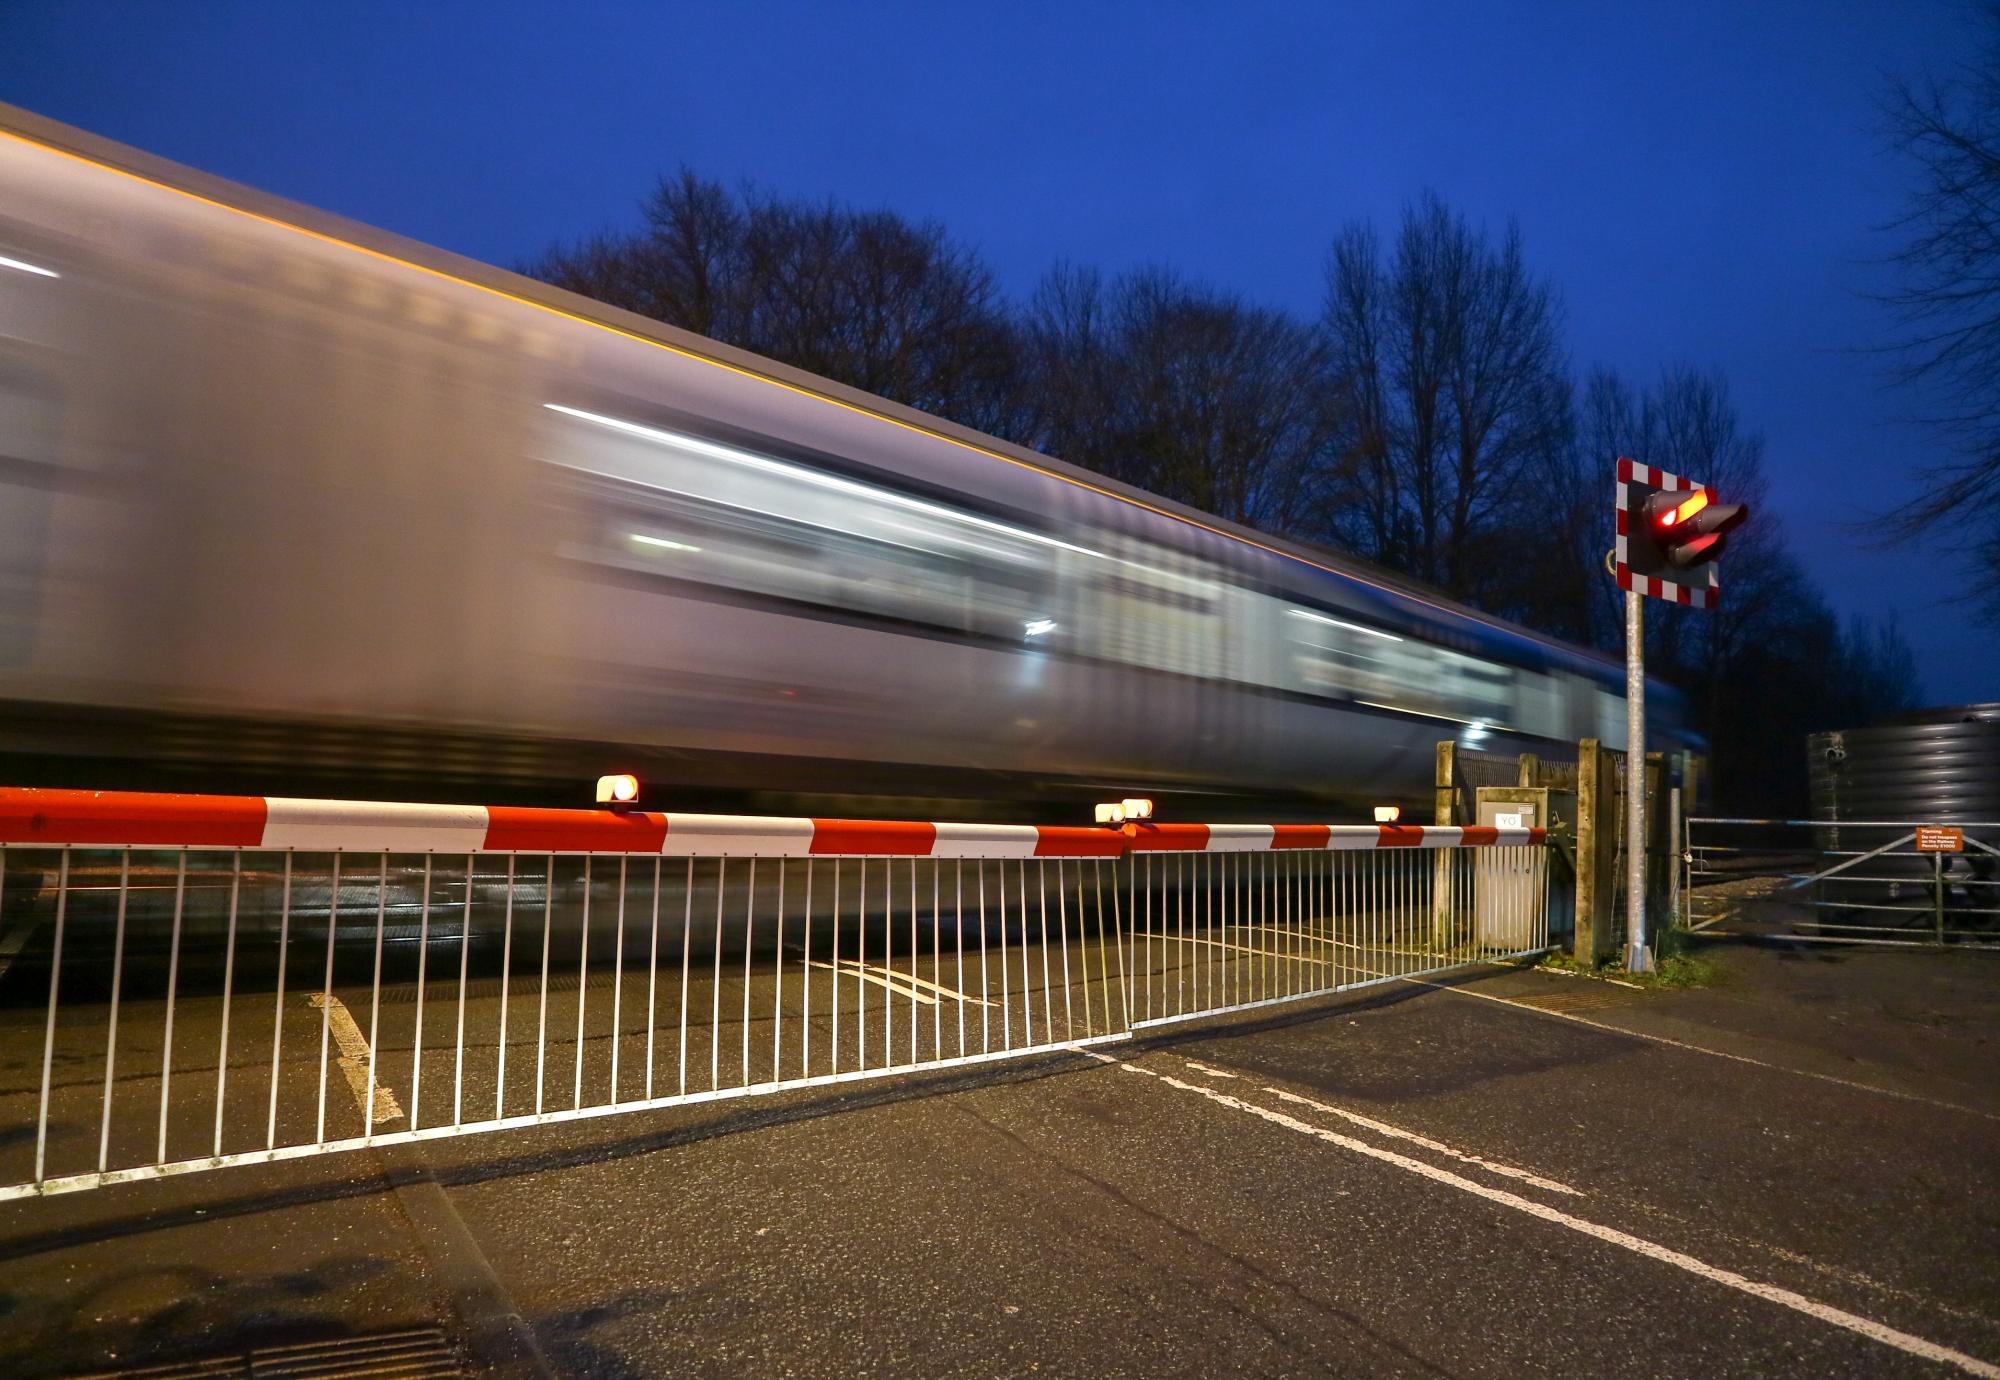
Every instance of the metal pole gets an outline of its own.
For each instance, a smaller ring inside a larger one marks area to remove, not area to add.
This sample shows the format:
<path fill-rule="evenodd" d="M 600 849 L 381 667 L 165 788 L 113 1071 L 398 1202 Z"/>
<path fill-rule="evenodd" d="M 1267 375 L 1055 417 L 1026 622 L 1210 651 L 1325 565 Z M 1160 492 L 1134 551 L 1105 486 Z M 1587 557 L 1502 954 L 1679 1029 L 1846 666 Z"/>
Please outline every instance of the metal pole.
<path fill-rule="evenodd" d="M 1646 859 L 1644 825 L 1645 799 L 1645 738 L 1642 595 L 1635 591 L 1626 591 L 1627 658 L 1626 663 L 1627 745 L 1625 764 L 1627 894 L 1627 928 L 1626 967 L 1633 972 L 1652 971 L 1653 963 L 1646 941 L 1645 914 Z"/>

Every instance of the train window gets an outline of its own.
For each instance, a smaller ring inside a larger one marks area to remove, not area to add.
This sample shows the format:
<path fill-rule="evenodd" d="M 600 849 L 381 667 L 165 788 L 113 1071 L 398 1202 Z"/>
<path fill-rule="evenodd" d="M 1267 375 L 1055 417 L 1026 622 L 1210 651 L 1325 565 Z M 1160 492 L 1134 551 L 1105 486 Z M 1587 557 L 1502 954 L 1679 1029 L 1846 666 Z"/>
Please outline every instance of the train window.
<path fill-rule="evenodd" d="M 861 612 L 957 631 L 1018 639 L 1025 624 L 1043 615 L 1048 603 L 1046 562 L 989 532 L 974 540 L 953 524 L 921 514 L 896 513 L 886 520 L 851 495 L 816 495 L 810 504 L 782 495 L 735 492 L 736 503 L 712 493 L 656 487 L 583 471 L 563 469 L 563 503 L 587 537 L 569 554 L 636 573 Z"/>
<path fill-rule="evenodd" d="M 1362 699 L 1379 699 L 1395 692 L 1405 659 L 1396 655 L 1394 649 L 1405 640 L 1398 635 L 1319 611 L 1293 607 L 1284 609 L 1282 624 L 1291 644 L 1293 687 L 1311 694 Z"/>
<path fill-rule="evenodd" d="M 1513 668 L 1422 643 L 1406 642 L 1395 659 L 1399 669 L 1398 686 L 1392 702 L 1398 707 L 1501 727 L 1512 727 L 1512 694 Z"/>
<path fill-rule="evenodd" d="M 1207 678 L 1221 678 L 1229 675 L 1232 629 L 1216 612 L 1222 589 L 1207 570 L 1185 556 L 1150 543 L 1105 541 L 1098 544 L 1113 547 L 1111 559 L 1077 564 L 1069 584 L 1078 609 L 1079 644 L 1091 654 L 1108 660 Z"/>
<path fill-rule="evenodd" d="M 1383 707 L 1496 726 L 1514 726 L 1516 703 L 1516 668 L 1473 657 L 1325 612 L 1291 607 L 1283 620 L 1291 642 L 1291 687 L 1312 694 L 1348 698 Z"/>
<path fill-rule="evenodd" d="M 631 571 L 864 612 L 1008 641 L 1029 642 L 1211 678 L 1229 674 L 1230 642 L 1218 631 L 1217 586 L 1207 566 L 1182 553 L 1105 531 L 1071 542 L 1000 519 L 718 442 L 552 403 L 551 409 L 585 425 L 562 430 L 561 486 L 588 537 L 577 556 Z"/>

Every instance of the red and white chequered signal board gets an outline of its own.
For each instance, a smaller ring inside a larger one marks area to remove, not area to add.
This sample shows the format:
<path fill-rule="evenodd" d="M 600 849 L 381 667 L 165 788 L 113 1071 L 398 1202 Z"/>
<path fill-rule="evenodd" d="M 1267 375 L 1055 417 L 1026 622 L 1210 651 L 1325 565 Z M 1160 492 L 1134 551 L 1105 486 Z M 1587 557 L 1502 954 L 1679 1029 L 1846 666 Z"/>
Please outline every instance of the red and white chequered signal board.
<path fill-rule="evenodd" d="M 1670 492 L 1691 492 L 1704 486 L 1674 474 L 1624 457 L 1617 460 L 1614 572 L 1619 588 L 1690 607 L 1712 610 L 1716 605 L 1718 594 L 1716 569 L 1713 564 L 1688 572 L 1689 583 L 1632 573 L 1628 557 L 1628 533 L 1634 507 L 1634 485 Z"/>

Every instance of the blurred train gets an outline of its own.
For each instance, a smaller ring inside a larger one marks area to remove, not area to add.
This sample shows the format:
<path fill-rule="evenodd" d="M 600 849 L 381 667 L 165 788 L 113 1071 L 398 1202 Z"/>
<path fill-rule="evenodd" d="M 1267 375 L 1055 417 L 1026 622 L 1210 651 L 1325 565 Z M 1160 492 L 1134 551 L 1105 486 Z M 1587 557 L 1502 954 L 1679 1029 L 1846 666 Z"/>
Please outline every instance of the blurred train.
<path fill-rule="evenodd" d="M 1504 752 L 1623 738 L 1622 670 L 1600 657 L 1481 615 L 1345 558 L 1268 537 L 963 428 L 527 279 L 298 207 L 0 105 L 0 778 L 12 783 L 508 798 L 580 790 L 599 770 L 633 770 L 649 780 L 649 803 L 1043 800 L 1136 791 L 1204 793 L 1204 805 L 1425 800 L 1439 738 Z M 1649 691 L 1660 747 L 1688 742 L 1672 692 Z"/>

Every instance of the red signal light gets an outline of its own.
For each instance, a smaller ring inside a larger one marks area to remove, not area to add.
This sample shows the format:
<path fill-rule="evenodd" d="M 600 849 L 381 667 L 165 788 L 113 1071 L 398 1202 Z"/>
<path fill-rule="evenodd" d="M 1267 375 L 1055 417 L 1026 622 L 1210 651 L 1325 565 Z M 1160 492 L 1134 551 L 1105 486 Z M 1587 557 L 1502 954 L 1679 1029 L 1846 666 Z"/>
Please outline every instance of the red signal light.
<path fill-rule="evenodd" d="M 1715 489 L 1625 457 L 1617 461 L 1616 538 L 1609 562 L 1620 587 L 1644 596 L 1662 598 L 1688 607 L 1713 608 L 1719 583 L 1715 563 L 1723 551 L 1725 535 L 1749 517 L 1746 505 L 1720 502 Z"/>
<path fill-rule="evenodd" d="M 1699 489 L 1678 505 L 1662 513 L 1658 521 L 1661 527 L 1671 527 L 1686 521 L 1708 507 L 1711 501 L 1709 490 Z"/>

